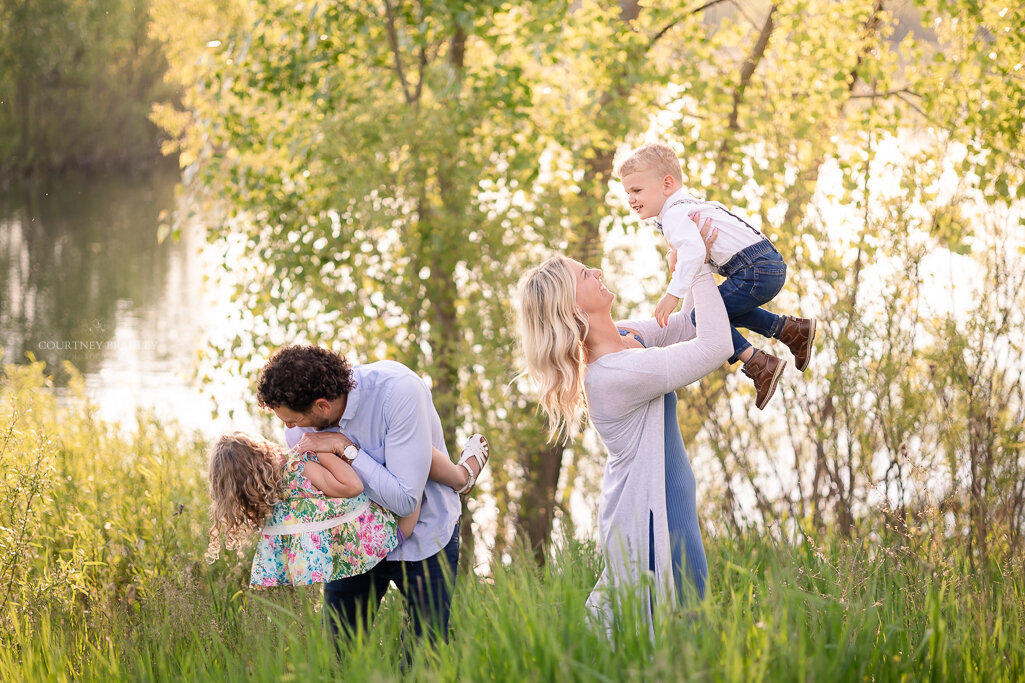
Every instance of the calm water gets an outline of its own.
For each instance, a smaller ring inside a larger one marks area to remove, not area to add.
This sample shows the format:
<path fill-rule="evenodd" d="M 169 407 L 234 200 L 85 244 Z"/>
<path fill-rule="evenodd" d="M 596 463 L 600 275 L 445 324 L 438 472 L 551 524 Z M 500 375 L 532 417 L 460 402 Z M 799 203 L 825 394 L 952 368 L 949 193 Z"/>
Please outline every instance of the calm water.
<path fill-rule="evenodd" d="M 193 380 L 196 358 L 217 307 L 227 300 L 203 281 L 209 259 L 204 257 L 205 243 L 199 231 L 159 244 L 157 237 L 161 213 L 173 210 L 178 170 L 173 164 L 138 173 L 119 173 L 100 176 L 70 175 L 13 186 L 7 195 L 0 195 L 0 336 L 5 362 L 27 362 L 26 352 L 45 362 L 58 387 L 66 385 L 65 360 L 84 374 L 88 390 L 105 418 L 129 422 L 141 407 L 188 427 L 210 432 L 228 426 L 227 418 L 212 419 L 214 408 L 235 412 L 237 426 L 247 428 L 253 423 L 242 400 L 246 384 L 218 383 L 216 397 L 199 391 Z"/>

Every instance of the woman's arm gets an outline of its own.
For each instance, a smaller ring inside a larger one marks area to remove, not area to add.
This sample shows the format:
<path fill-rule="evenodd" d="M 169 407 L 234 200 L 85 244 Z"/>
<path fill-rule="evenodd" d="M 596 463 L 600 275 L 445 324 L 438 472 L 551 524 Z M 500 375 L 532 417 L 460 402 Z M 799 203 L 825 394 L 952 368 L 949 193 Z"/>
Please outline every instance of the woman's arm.
<path fill-rule="evenodd" d="M 669 316 L 667 325 L 663 327 L 654 319 L 627 320 L 617 322 L 617 326 L 623 329 L 627 329 L 641 337 L 646 347 L 666 346 L 691 339 L 695 336 L 695 329 L 690 317 L 694 305 L 693 282 L 691 287 L 687 289 L 681 310 Z M 707 265 L 710 255 L 710 250 L 718 236 L 718 230 L 713 227 L 710 220 L 704 220 L 699 233 L 704 245 L 705 253 L 705 264 L 699 266 L 694 277 L 710 271 L 710 266 Z"/>
<path fill-rule="evenodd" d="M 664 347 L 667 365 L 666 373 L 667 383 L 666 391 L 671 391 L 696 381 L 720 366 L 731 356 L 733 352 L 729 318 L 720 294 L 710 271 L 706 269 L 695 279 L 692 289 L 695 304 L 694 308 L 697 322 L 696 336 L 691 340 Z M 689 311 L 684 311 L 680 313 L 689 324 Z"/>
<path fill-rule="evenodd" d="M 708 267 L 694 281 L 693 289 L 698 323 L 695 338 L 661 347 L 653 347 L 606 355 L 595 362 L 596 368 L 589 370 L 589 404 L 594 407 L 601 403 L 603 412 L 610 415 L 625 414 L 639 405 L 698 380 L 721 365 L 732 354 L 732 343 L 727 313 Z M 657 327 L 655 321 L 641 321 L 637 326 L 642 335 L 652 326 Z"/>
<path fill-rule="evenodd" d="M 662 328 L 654 318 L 624 320 L 616 322 L 617 327 L 626 330 L 632 334 L 638 334 L 646 348 L 662 347 L 692 339 L 695 335 L 696 331 L 690 319 L 690 314 L 694 307 L 693 295 L 689 290 L 681 310 L 669 316 L 667 326 Z"/>
<path fill-rule="evenodd" d="M 304 474 L 311 484 L 328 497 L 339 498 L 350 498 L 358 495 L 364 491 L 363 483 L 352 467 L 332 452 L 317 452 L 318 462 L 308 461 L 304 468 Z"/>

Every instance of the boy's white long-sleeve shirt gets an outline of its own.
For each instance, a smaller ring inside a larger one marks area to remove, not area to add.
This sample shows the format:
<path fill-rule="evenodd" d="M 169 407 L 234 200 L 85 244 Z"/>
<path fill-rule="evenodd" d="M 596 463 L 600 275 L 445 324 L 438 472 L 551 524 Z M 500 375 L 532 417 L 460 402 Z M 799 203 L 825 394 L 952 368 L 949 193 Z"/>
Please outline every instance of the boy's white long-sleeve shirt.
<path fill-rule="evenodd" d="M 700 220 L 711 219 L 711 225 L 719 231 L 717 238 L 711 249 L 711 262 L 716 265 L 723 265 L 735 254 L 745 248 L 766 239 L 764 235 L 732 213 L 720 203 L 700 200 L 680 189 L 667 198 L 657 219 L 664 235 L 677 254 L 677 265 L 666 291 L 682 300 L 690 287 L 695 275 L 705 259 L 705 247 L 699 231 L 699 226 L 689 216 L 700 211 Z"/>

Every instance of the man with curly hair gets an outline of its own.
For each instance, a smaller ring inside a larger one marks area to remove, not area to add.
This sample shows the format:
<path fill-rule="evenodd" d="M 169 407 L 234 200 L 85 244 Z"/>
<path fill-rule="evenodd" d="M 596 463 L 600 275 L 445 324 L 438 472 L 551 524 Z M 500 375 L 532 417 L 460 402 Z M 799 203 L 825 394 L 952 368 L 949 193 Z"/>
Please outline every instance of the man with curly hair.
<path fill-rule="evenodd" d="M 324 584 L 325 616 L 332 615 L 342 627 L 354 632 L 360 626 L 369 630 L 375 611 L 392 580 L 406 598 L 416 633 L 447 638 L 452 591 L 458 561 L 460 501 L 453 488 L 428 479 L 433 446 L 447 455 L 440 418 L 424 381 L 410 369 L 392 360 L 352 366 L 336 353 L 316 346 L 292 346 L 279 349 L 262 369 L 256 390 L 259 404 L 273 411 L 284 423 L 287 446 L 321 452 L 332 451 L 349 463 L 361 478 L 368 497 L 401 517 L 411 514 L 422 499 L 419 520 L 412 534 L 382 562 L 366 573 Z"/>

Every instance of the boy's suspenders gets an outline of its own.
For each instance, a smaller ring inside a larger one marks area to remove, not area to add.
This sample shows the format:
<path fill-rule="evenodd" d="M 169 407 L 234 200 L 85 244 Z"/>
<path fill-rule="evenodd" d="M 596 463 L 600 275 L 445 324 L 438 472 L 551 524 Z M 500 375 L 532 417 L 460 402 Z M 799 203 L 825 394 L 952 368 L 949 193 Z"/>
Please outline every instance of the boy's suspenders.
<path fill-rule="evenodd" d="M 755 234 L 767 240 L 765 235 L 728 209 L 720 203 L 703 201 L 692 198 L 686 198 L 674 201 L 666 210 L 681 204 L 691 204 L 705 206 L 711 206 L 722 210 L 748 228 Z M 709 264 L 718 272 L 720 265 L 709 257 Z M 664 233 L 661 221 L 656 221 L 656 225 L 660 233 L 664 236 Z"/>

